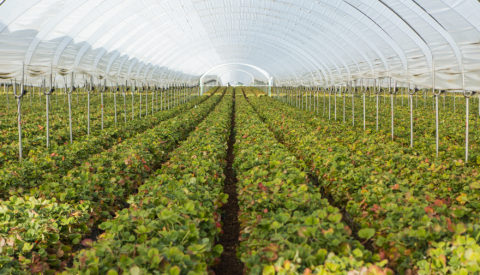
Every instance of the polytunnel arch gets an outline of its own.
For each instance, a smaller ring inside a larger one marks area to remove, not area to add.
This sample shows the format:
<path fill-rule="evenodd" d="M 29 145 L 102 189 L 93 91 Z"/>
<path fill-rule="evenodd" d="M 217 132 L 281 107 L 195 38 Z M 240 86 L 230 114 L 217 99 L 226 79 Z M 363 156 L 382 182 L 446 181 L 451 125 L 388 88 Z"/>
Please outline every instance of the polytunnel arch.
<path fill-rule="evenodd" d="M 243 68 L 253 69 L 253 70 L 258 72 L 262 75 L 264 76 L 268 83 L 269 89 L 272 87 L 273 83 L 273 78 L 268 72 L 261 68 L 257 66 L 251 64 L 241 63 L 224 63 L 226 64 L 221 64 L 213 67 L 203 73 L 199 80 L 200 91 L 200 95 L 204 93 L 204 79 L 209 75 L 213 73 L 218 70 L 218 71 L 223 72 L 226 70 L 229 71 L 233 71 L 238 69 L 238 67 Z"/>
<path fill-rule="evenodd" d="M 461 15 L 463 26 L 477 37 L 480 29 L 466 10 L 473 7 L 471 3 L 464 2 L 453 5 L 441 0 L 434 5 L 413 1 L 395 3 L 388 1 L 375 2 L 371 0 L 299 1 L 295 2 L 283 1 L 271 2 L 263 1 L 256 4 L 241 2 L 227 6 L 215 1 L 194 1 L 181 4 L 170 1 L 147 0 L 139 4 L 134 1 L 124 1 L 118 5 L 113 1 L 96 1 L 66 2 L 40 24 L 36 27 L 39 31 L 28 43 L 25 53 L 26 66 L 35 66 L 39 60 L 36 56 L 45 56 L 46 39 L 52 35 L 57 36 L 62 31 L 73 30 L 72 37 L 62 39 L 55 45 L 52 63 L 54 67 L 83 71 L 96 70 L 95 74 L 108 74 L 120 67 L 119 77 L 136 78 L 136 74 L 128 75 L 128 67 L 133 63 L 140 62 L 142 67 L 163 65 L 174 70 L 191 67 L 187 74 L 198 75 L 206 68 L 230 61 L 254 63 L 250 60 L 234 60 L 225 56 L 229 51 L 222 50 L 220 57 L 213 52 L 199 52 L 203 57 L 195 61 L 198 65 L 193 66 L 186 60 L 181 67 L 174 68 L 178 60 L 167 58 L 174 55 L 179 56 L 191 50 L 186 43 L 177 48 L 167 43 L 157 47 L 153 44 L 141 43 L 153 33 L 145 32 L 154 22 L 166 32 L 159 32 L 158 36 L 167 35 L 174 27 L 161 18 L 166 15 L 181 27 L 192 25 L 179 17 L 173 17 L 163 11 L 167 9 L 184 14 L 191 14 L 192 22 L 199 23 L 201 34 L 211 36 L 203 44 L 205 48 L 215 49 L 219 40 L 231 41 L 228 35 L 213 37 L 206 30 L 227 19 L 222 12 L 233 15 L 233 20 L 238 20 L 239 14 L 247 14 L 250 21 L 260 18 L 264 33 L 279 31 L 274 26 L 284 26 L 285 33 L 297 30 L 300 35 L 308 35 L 313 29 L 320 30 L 324 27 L 331 32 L 319 32 L 325 39 L 327 46 L 323 47 L 322 43 L 304 43 L 295 45 L 313 64 L 313 69 L 299 64 L 309 62 L 304 60 L 284 59 L 277 53 L 278 65 L 267 67 L 272 75 L 279 76 L 279 83 L 292 73 L 282 69 L 287 63 L 293 66 L 298 75 L 311 74 L 313 84 L 318 82 L 316 73 L 319 69 L 325 77 L 321 84 L 347 82 L 352 78 L 390 76 L 402 82 L 413 82 L 422 86 L 429 86 L 426 76 L 436 71 L 439 88 L 468 87 L 473 80 L 470 73 L 476 69 L 469 59 L 465 59 L 466 47 L 457 36 L 452 35 L 453 25 L 441 18 L 447 8 L 452 13 Z M 9 0 L 3 4 L 10 12 L 3 23 L 2 33 L 12 25 L 16 29 L 26 25 L 20 22 L 32 16 L 34 12 L 49 12 L 56 1 L 26 1 L 23 7 L 13 7 Z M 105 30 L 110 29 L 112 19 L 122 13 L 121 23 L 136 22 L 123 30 L 119 27 L 107 34 Z M 97 39 L 105 48 L 92 47 L 86 43 L 76 45 L 78 35 L 93 43 Z M 442 54 L 450 54 L 457 67 L 448 65 Z M 358 45 L 352 45 L 349 33 L 360 36 Z M 261 30 L 243 34 L 249 38 L 262 35 Z M 251 51 L 258 57 L 267 44 Z M 150 4 L 162 12 L 156 15 L 147 8 Z M 226 26 L 250 29 L 251 25 L 239 26 L 227 22 Z M 128 56 L 126 66 L 117 63 L 124 55 Z M 82 9 L 87 18 L 78 18 L 77 9 Z M 285 18 L 293 19 L 289 24 L 276 24 Z M 20 64 L 11 65 L 18 77 Z M 136 37 L 138 43 L 124 43 L 131 37 Z M 416 51 L 425 57 L 420 60 L 411 54 Z M 152 54 L 136 57 L 136 53 L 148 51 Z M 399 73 L 396 60 L 402 64 L 404 72 Z M 108 10 L 108 17 L 94 16 Z M 73 60 L 69 58 L 71 51 L 78 51 Z M 227 29 L 221 26 L 213 33 L 219 33 Z M 441 48 L 430 48 L 434 43 L 441 43 Z M 421 60 L 431 65 L 427 71 Z M 432 70 L 433 63 L 439 64 L 438 70 Z M 282 40 L 278 38 L 278 44 L 290 43 Z M 74 27 L 68 28 L 72 22 L 78 22 Z M 339 54 L 325 53 L 330 49 Z M 317 52 L 311 51 L 313 47 L 321 49 Z M 38 61 L 28 64 L 32 57 Z M 135 32 L 143 32 L 144 36 L 138 36 Z M 392 28 L 397 23 L 398 31 Z M 99 23 L 92 29 L 93 22 Z M 76 15 L 76 21 L 69 20 Z M 331 47 L 337 43 L 337 50 Z M 444 9 L 434 9 L 435 5 Z M 102 38 L 109 34 L 108 40 Z M 154 36 L 152 41 L 159 41 Z M 303 78 L 302 83 L 309 80 Z M 161 44 L 167 40 L 161 39 Z"/>

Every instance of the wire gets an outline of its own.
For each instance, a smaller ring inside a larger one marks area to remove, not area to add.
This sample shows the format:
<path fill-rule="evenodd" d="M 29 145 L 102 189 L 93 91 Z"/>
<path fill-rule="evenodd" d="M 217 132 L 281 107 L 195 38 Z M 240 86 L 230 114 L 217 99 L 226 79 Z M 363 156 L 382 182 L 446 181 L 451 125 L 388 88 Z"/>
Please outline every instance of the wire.
<path fill-rule="evenodd" d="M 6 2 L 6 0 L 0 0 L 0 6 Z"/>

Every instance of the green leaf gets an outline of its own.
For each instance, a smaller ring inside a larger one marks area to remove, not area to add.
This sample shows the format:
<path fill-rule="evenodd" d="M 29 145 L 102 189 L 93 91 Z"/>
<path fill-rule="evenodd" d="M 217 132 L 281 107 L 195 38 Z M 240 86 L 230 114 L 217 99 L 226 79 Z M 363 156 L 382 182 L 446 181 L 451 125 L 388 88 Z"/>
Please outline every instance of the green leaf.
<path fill-rule="evenodd" d="M 107 275 L 118 275 L 118 272 L 116 271 L 117 270 L 111 269 L 107 272 Z"/>
<path fill-rule="evenodd" d="M 262 275 L 274 275 L 275 273 L 275 271 L 274 266 L 270 265 L 269 265 L 267 266 L 266 266 L 263 268 Z"/>
<path fill-rule="evenodd" d="M 359 229 L 358 236 L 361 238 L 367 240 L 373 237 L 375 233 L 375 230 L 372 228 L 364 228 L 360 230 Z"/>
<path fill-rule="evenodd" d="M 142 274 L 141 271 L 141 269 L 137 266 L 132 266 L 129 271 L 131 275 L 138 275 Z"/>
<path fill-rule="evenodd" d="M 335 214 L 329 215 L 328 220 L 335 223 L 339 223 L 340 222 L 342 218 L 342 214 L 339 213 Z"/>

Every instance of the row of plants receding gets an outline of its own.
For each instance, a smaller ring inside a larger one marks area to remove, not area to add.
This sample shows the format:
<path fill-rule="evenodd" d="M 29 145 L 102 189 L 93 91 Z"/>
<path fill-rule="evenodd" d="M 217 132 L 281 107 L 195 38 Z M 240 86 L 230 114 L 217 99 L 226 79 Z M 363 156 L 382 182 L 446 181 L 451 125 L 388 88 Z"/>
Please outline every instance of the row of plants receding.
<path fill-rule="evenodd" d="M 465 157 L 465 123 L 466 103 L 464 95 L 441 95 L 439 99 L 439 157 L 444 160 L 458 160 L 462 161 Z M 356 93 L 353 100 L 351 94 L 337 94 L 321 91 L 317 94 L 313 93 L 297 99 L 301 108 L 313 112 L 324 118 L 330 117 L 331 122 L 343 123 L 345 115 L 345 123 L 359 131 L 363 131 L 363 93 Z M 436 156 L 435 140 L 435 112 L 434 97 L 430 94 L 425 97 L 419 93 L 412 97 L 413 105 L 413 117 L 414 147 L 416 152 L 420 152 L 430 157 Z M 408 96 L 394 95 L 394 140 L 404 146 L 410 146 L 410 101 Z M 477 166 L 480 162 L 480 132 L 476 130 L 480 127 L 479 98 L 471 97 L 469 104 L 469 164 Z M 391 99 L 389 93 L 385 96 L 379 95 L 378 103 L 379 107 L 378 124 L 378 134 L 384 135 L 386 139 L 391 139 Z M 367 92 L 365 98 L 366 133 L 376 133 L 376 96 Z M 296 103 L 289 98 L 289 102 Z M 352 108 L 355 112 L 352 117 Z M 286 99 L 278 97 L 281 101 Z M 345 104 L 345 113 L 343 111 Z"/>
<path fill-rule="evenodd" d="M 343 207 L 363 232 L 369 232 L 363 237 L 372 241 L 375 249 L 382 258 L 389 261 L 389 266 L 401 273 L 416 272 L 423 274 L 440 273 L 474 273 L 480 271 L 480 247 L 478 243 L 480 237 L 479 214 L 479 174 L 475 168 L 465 167 L 463 162 L 432 160 L 426 157 L 394 142 L 387 141 L 384 136 L 372 134 L 363 135 L 343 124 L 330 123 L 325 119 L 317 117 L 268 98 L 250 98 L 253 104 L 275 133 L 294 153 L 308 164 L 311 174 L 318 178 L 320 186 L 324 193 L 329 195 L 334 204 Z"/>
<path fill-rule="evenodd" d="M 58 180 L 46 180 L 39 185 L 31 188 L 28 194 L 14 195 L 0 203 L 0 219 L 2 226 L 0 230 L 0 268 L 11 273 L 31 272 L 35 273 L 64 268 L 75 252 L 82 246 L 88 246 L 98 233 L 98 224 L 112 217 L 119 211 L 128 206 L 128 196 L 136 192 L 146 179 L 168 159 L 168 155 L 210 112 L 223 96 L 212 96 L 200 104 L 156 125 L 143 133 L 130 138 L 104 152 L 94 155 L 81 165 L 72 169 Z"/>
<path fill-rule="evenodd" d="M 207 97 L 197 98 L 188 103 L 180 105 L 172 109 L 156 113 L 152 116 L 145 117 L 141 119 L 136 119 L 132 121 L 128 121 L 124 127 L 118 128 L 107 129 L 97 135 L 85 136 L 77 140 L 73 143 L 62 146 L 53 146 L 50 151 L 43 148 L 36 148 L 31 150 L 27 158 L 19 164 L 16 160 L 0 169 L 0 198 L 6 198 L 13 195 L 19 195 L 29 192 L 30 188 L 35 187 L 46 181 L 52 182 L 58 181 L 70 170 L 79 165 L 93 155 L 106 150 L 117 144 L 146 131 L 161 122 L 171 118 L 188 110 L 204 101 Z"/>
<path fill-rule="evenodd" d="M 173 274 L 204 274 L 220 255 L 222 251 L 222 245 L 215 245 L 215 241 L 220 231 L 220 208 L 227 200 L 227 195 L 223 194 L 223 185 L 225 177 L 223 173 L 225 163 L 232 111 L 231 90 L 216 108 L 177 149 L 172 152 L 168 161 L 140 187 L 138 193 L 129 197 L 129 207 L 117 213 L 116 217 L 106 221 L 99 226 L 105 231 L 91 247 L 80 252 L 76 258 L 73 268 L 67 270 L 64 274 Z"/>
<path fill-rule="evenodd" d="M 345 274 L 350 271 L 381 273 L 388 273 L 388 269 L 382 268 L 388 261 L 381 261 L 380 256 L 369 251 L 352 235 L 352 231 L 343 221 L 339 209 L 330 205 L 308 178 L 306 165 L 298 159 L 283 145 L 279 143 L 243 97 L 237 97 L 235 161 L 234 165 L 238 179 L 239 220 L 241 224 L 240 247 L 238 253 L 249 274 L 312 274 Z M 360 232 L 360 237 L 367 237 L 371 232 Z"/>
<path fill-rule="evenodd" d="M 32 150 L 34 154 L 36 149 L 45 147 L 46 142 L 45 131 L 45 103 L 44 98 L 39 97 L 31 104 L 29 104 L 27 112 L 22 110 L 22 148 L 24 155 L 28 155 Z M 0 166 L 10 163 L 18 163 L 18 133 L 16 117 L 9 120 L 4 120 L 6 114 L 1 116 L 3 120 L 0 126 Z M 68 144 L 69 140 L 69 134 L 68 111 L 66 103 L 62 103 L 63 108 L 50 110 L 49 116 L 50 142 L 50 150 L 53 151 L 58 147 Z M 75 141 L 84 139 L 87 134 L 87 114 L 86 97 L 83 93 L 81 102 L 75 103 L 72 99 L 72 133 Z M 117 95 L 117 125 L 121 126 L 125 126 L 125 115 L 129 122 L 132 118 L 132 111 L 131 107 L 134 107 L 135 117 L 142 117 L 139 114 L 140 109 L 138 105 L 139 100 L 132 106 L 130 101 L 124 105 L 123 98 Z M 102 112 L 100 98 L 93 96 L 90 105 L 90 119 L 92 135 L 98 135 L 102 133 L 100 125 Z M 115 118 L 113 104 L 113 100 L 105 93 L 104 100 L 104 129 L 107 130 L 115 127 Z M 185 101 L 181 94 L 174 98 L 158 98 L 157 94 L 157 100 L 167 100 L 171 102 L 175 101 L 176 105 Z M 156 108 L 159 110 L 167 109 L 166 102 L 156 102 Z M 150 110 L 152 105 L 147 109 L 143 108 L 142 113 L 145 115 L 146 110 L 150 116 Z M 173 103 L 169 103 L 169 110 L 173 107 Z M 126 99 L 131 100 L 130 95 L 126 95 Z M 12 112 L 16 112 L 16 108 L 13 108 Z"/>

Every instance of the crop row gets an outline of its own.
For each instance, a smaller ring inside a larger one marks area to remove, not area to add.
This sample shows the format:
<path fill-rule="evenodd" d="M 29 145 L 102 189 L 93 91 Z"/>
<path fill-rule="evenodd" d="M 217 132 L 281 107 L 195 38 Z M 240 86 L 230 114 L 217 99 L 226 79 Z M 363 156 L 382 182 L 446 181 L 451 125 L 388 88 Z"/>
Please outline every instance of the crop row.
<path fill-rule="evenodd" d="M 330 205 L 308 178 L 305 164 L 290 153 L 286 147 L 279 143 L 243 97 L 239 95 L 237 99 L 238 105 L 236 138 L 237 136 L 235 166 L 238 179 L 238 194 L 240 209 L 239 219 L 241 223 L 241 240 L 239 253 L 250 274 L 276 274 L 312 273 L 327 274 L 345 274 L 349 271 L 387 271 L 380 267 L 387 262 L 379 263 L 380 258 L 364 248 L 362 244 L 352 236 L 352 231 L 342 220 L 342 215 L 338 209 Z"/>
<path fill-rule="evenodd" d="M 163 273 L 170 274 L 200 274 L 206 272 L 207 268 L 222 251 L 222 247 L 214 244 L 216 237 L 220 232 L 219 224 L 220 216 L 218 211 L 227 198 L 222 192 L 227 144 L 229 134 L 232 105 L 230 90 L 217 107 L 176 150 L 171 153 L 169 161 L 140 187 L 138 193 L 129 198 L 130 207 L 118 212 L 116 217 L 101 224 L 101 228 L 105 230 L 97 242 L 93 243 L 92 247 L 81 252 L 76 258 L 74 267 L 66 272 L 76 274 L 120 274 L 124 273 L 149 274 Z"/>
<path fill-rule="evenodd" d="M 367 133 L 376 133 L 377 121 L 376 111 L 377 97 L 368 90 L 364 98 L 362 92 L 357 92 L 352 99 L 351 93 L 329 93 L 322 90 L 318 92 L 303 92 L 303 96 L 286 97 L 277 97 L 281 100 L 288 102 L 300 108 L 316 114 L 333 122 L 345 123 L 358 131 L 363 131 L 363 103 L 365 100 L 365 124 Z M 410 100 L 408 95 L 393 95 L 394 117 L 394 140 L 404 146 L 410 146 L 410 104 L 412 104 L 413 118 L 413 142 L 415 150 L 431 157 L 435 156 L 435 100 L 430 92 L 426 95 L 416 93 Z M 451 94 L 441 94 L 439 98 L 439 157 L 446 160 L 457 159 L 465 159 L 465 125 L 466 101 L 463 95 Z M 480 165 L 480 132 L 476 129 L 480 128 L 480 98 L 476 96 L 469 99 L 469 159 L 472 164 Z M 378 99 L 378 133 L 384 136 L 386 140 L 391 139 L 391 95 L 379 94 Z"/>
<path fill-rule="evenodd" d="M 20 163 L 13 162 L 6 165 L 0 169 L 0 197 L 3 198 L 16 194 L 16 195 L 28 192 L 29 188 L 37 186 L 45 181 L 57 181 L 71 169 L 77 166 L 94 154 L 99 153 L 125 140 L 143 132 L 162 121 L 166 120 L 194 107 L 197 103 L 198 104 L 207 98 L 197 98 L 187 104 L 183 104 L 167 111 L 160 112 L 156 113 L 152 116 L 127 122 L 125 126 L 121 128 L 109 129 L 100 133 L 98 135 L 86 136 L 69 145 L 55 147 L 50 151 L 46 151 L 42 148 L 37 148 L 31 151 L 29 157 Z"/>
<path fill-rule="evenodd" d="M 362 230 L 372 232 L 368 238 L 382 258 L 389 260 L 389 266 L 400 272 L 416 272 L 427 274 L 431 272 L 472 273 L 479 271 L 480 255 L 480 247 L 477 243 L 480 235 L 479 220 L 479 174 L 474 168 L 466 167 L 460 162 L 431 160 L 420 153 L 412 153 L 412 150 L 397 143 L 386 141 L 382 135 L 370 134 L 364 135 L 341 123 L 329 123 L 327 119 L 313 116 L 274 100 L 266 98 L 251 98 L 251 102 L 270 126 L 296 156 L 304 160 L 308 164 L 311 174 L 319 180 L 320 187 L 330 198 L 334 205 L 344 206 L 345 210 Z M 275 112 L 281 115 L 271 115 Z"/>
<path fill-rule="evenodd" d="M 59 180 L 53 181 L 47 180 L 29 191 L 31 195 L 12 196 L 7 200 L 1 202 L 0 209 L 0 243 L 2 247 L 0 255 L 0 268 L 18 274 L 22 270 L 34 273 L 64 268 L 78 248 L 89 243 L 99 232 L 97 228 L 98 224 L 112 217 L 118 211 L 128 206 L 127 197 L 136 191 L 143 183 L 168 157 L 169 152 L 173 150 L 219 102 L 222 96 L 212 96 L 201 104 L 174 117 L 159 123 L 154 127 L 115 146 L 109 150 L 93 156 L 85 163 L 71 170 Z"/>
<path fill-rule="evenodd" d="M 186 99 L 182 95 L 178 95 L 174 98 L 167 98 L 166 103 L 158 102 L 158 93 L 157 98 L 156 106 L 150 101 L 155 98 L 153 93 L 148 97 L 150 104 L 143 107 L 137 105 L 143 102 L 137 98 L 133 107 L 131 102 L 124 101 L 123 97 L 117 96 L 117 122 L 115 122 L 115 111 L 113 99 L 105 93 L 103 107 L 104 105 L 104 120 L 103 124 L 104 129 L 108 129 L 118 125 L 122 126 L 128 120 L 139 117 L 150 115 L 154 110 L 150 108 L 155 106 L 158 110 L 169 109 L 181 103 L 185 103 Z M 24 155 L 28 155 L 28 153 L 38 147 L 42 147 L 46 145 L 45 128 L 45 98 L 38 97 L 37 101 L 22 108 L 29 112 L 22 111 L 22 123 L 23 149 Z M 3 120 L 1 126 L 2 127 L 0 141 L 0 165 L 7 162 L 16 162 L 18 155 L 18 134 L 15 108 L 15 116 L 2 115 Z M 49 118 L 50 130 L 50 145 L 52 148 L 63 145 L 69 141 L 69 129 L 67 104 L 63 103 L 63 108 L 56 110 L 50 110 Z M 73 106 L 72 111 L 72 132 L 74 140 L 81 138 L 87 134 L 87 105 L 86 96 L 82 94 L 82 103 L 76 103 L 72 102 Z M 90 103 L 90 122 L 92 135 L 98 135 L 101 131 L 101 118 L 102 114 L 100 97 L 92 93 L 92 99 Z M 126 100 L 131 100 L 131 96 L 126 96 Z M 34 113 L 29 109 L 39 109 Z M 132 115 L 134 111 L 136 115 Z M 160 100 L 162 100 L 160 93 Z"/>

